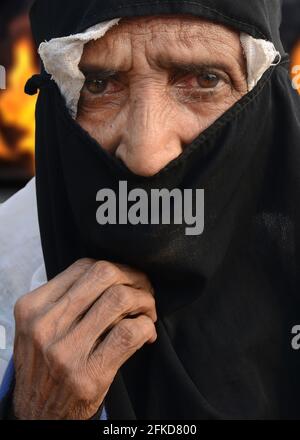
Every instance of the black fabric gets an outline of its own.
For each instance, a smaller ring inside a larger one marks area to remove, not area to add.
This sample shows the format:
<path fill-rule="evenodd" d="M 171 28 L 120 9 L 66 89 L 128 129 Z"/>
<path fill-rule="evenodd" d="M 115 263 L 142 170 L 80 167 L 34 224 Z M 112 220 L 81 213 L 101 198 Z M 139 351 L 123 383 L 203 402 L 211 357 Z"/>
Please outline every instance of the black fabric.
<path fill-rule="evenodd" d="M 300 39 L 300 4 L 299 0 L 283 0 L 283 9 L 282 14 L 283 16 L 280 30 L 283 43 L 285 50 L 290 53 L 293 49 Z"/>
<path fill-rule="evenodd" d="M 279 22 L 281 18 L 281 0 L 251 0 L 251 2 L 238 0 L 125 0 L 87 0 L 83 1 L 77 0 L 64 0 L 63 11 L 59 0 L 37 0 L 32 10 L 34 35 L 37 44 L 50 39 L 80 32 L 99 22 L 119 17 L 127 17 L 147 15 L 187 13 L 202 17 L 233 26 L 256 37 L 272 40 L 278 49 L 283 53 L 279 30 Z"/>
<path fill-rule="evenodd" d="M 47 274 L 50 279 L 81 257 L 90 257 L 129 264 L 146 272 L 154 285 L 158 312 L 157 341 L 140 349 L 119 371 L 104 402 L 110 419 L 275 419 L 300 418 L 300 354 L 291 348 L 291 329 L 299 320 L 300 307 L 299 290 L 299 222 L 300 160 L 299 144 L 300 126 L 299 97 L 291 87 L 286 64 L 282 63 L 268 70 L 255 88 L 238 102 L 190 144 L 180 156 L 155 175 L 147 178 L 135 175 L 116 159 L 108 154 L 70 117 L 61 94 L 53 81 L 47 80 L 39 94 L 36 115 L 36 175 L 39 221 Z M 76 32 L 103 20 L 124 16 L 187 12 L 224 22 L 255 36 L 264 35 L 274 42 L 277 49 L 282 50 L 278 38 L 280 17 L 278 1 L 154 1 L 90 1 L 66 1 L 62 7 L 61 2 L 40 0 L 35 5 L 31 18 L 37 42 L 54 37 Z M 102 188 L 117 189 L 120 180 L 127 180 L 129 188 L 142 187 L 148 192 L 153 188 L 203 188 L 205 192 L 205 230 L 201 236 L 186 236 L 182 225 L 115 225 L 99 226 L 96 222 L 96 192 Z M 29 89 L 35 91 L 32 82 Z"/>

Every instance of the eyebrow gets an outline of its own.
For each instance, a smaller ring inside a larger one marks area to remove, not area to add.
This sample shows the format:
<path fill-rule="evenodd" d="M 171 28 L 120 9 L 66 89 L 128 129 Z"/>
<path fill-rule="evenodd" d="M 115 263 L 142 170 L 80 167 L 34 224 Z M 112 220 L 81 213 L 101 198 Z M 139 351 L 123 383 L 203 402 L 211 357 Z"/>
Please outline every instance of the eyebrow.
<path fill-rule="evenodd" d="M 230 66 L 226 63 L 210 61 L 194 62 L 189 63 L 170 60 L 159 59 L 156 64 L 159 68 L 169 70 L 181 72 L 186 73 L 195 73 L 193 74 L 201 73 L 205 69 L 213 68 L 226 71 L 230 70 Z"/>
<path fill-rule="evenodd" d="M 196 75 L 203 72 L 203 70 L 209 69 L 213 69 L 222 70 L 226 72 L 231 70 L 227 63 L 209 61 L 199 62 L 195 63 L 195 62 L 190 63 L 159 59 L 156 63 L 156 66 L 161 69 L 168 70 L 172 71 L 173 73 L 194 74 Z M 115 69 L 105 68 L 98 64 L 92 63 L 81 63 L 80 68 L 81 72 L 87 77 L 90 75 L 95 75 L 102 79 L 108 79 L 114 77 L 119 74 L 127 71 L 120 69 L 121 70 Z"/>
<path fill-rule="evenodd" d="M 90 74 L 96 74 L 100 76 L 104 79 L 109 78 L 116 75 L 116 74 L 120 72 L 121 71 L 110 69 L 104 68 L 99 65 L 91 63 L 85 63 L 81 65 L 80 64 L 79 68 L 82 73 L 86 76 Z"/>

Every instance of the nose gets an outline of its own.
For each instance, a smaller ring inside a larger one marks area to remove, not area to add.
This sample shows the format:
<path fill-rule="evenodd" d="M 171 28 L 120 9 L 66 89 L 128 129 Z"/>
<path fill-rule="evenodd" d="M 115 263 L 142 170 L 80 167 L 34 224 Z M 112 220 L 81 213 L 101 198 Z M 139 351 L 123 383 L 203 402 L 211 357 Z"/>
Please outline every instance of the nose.
<path fill-rule="evenodd" d="M 182 153 L 182 144 L 178 130 L 178 125 L 174 111 L 174 107 L 163 97 L 154 92 L 144 91 L 139 96 L 132 99 L 129 103 L 128 112 L 128 116 L 125 127 L 118 146 L 115 152 L 116 156 L 134 173 L 138 175 L 147 177 L 152 176 L 157 173 Z"/>

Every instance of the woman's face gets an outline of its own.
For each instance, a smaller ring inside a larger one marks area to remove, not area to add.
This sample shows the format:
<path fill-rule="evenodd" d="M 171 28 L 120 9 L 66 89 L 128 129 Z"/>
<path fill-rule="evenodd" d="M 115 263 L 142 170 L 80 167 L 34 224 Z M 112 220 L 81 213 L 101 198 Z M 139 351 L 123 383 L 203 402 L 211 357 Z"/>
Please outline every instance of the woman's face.
<path fill-rule="evenodd" d="M 80 67 L 86 78 L 79 102 L 77 122 L 108 151 L 124 162 L 129 169 L 136 174 L 144 176 L 152 176 L 182 153 L 185 145 L 190 143 L 247 92 L 246 62 L 240 42 L 239 33 L 224 26 L 191 16 L 165 16 L 161 17 L 145 17 L 121 20 L 119 24 L 107 32 L 103 38 L 89 43 L 85 46 Z"/>

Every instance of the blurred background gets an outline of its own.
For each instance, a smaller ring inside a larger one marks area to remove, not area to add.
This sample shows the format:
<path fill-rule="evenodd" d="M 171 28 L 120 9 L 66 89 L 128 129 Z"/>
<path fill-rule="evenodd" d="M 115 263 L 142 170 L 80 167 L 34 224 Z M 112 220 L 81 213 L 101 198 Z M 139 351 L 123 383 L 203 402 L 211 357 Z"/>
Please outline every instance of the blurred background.
<path fill-rule="evenodd" d="M 36 96 L 29 96 L 24 93 L 24 86 L 28 78 L 39 71 L 39 64 L 30 30 L 28 12 L 33 0 L 1 0 L 0 5 L 0 64 L 6 68 L 6 89 L 0 91 L 0 202 L 25 184 L 34 175 L 34 115 Z"/>
<path fill-rule="evenodd" d="M 0 90 L 0 203 L 24 185 L 34 174 L 34 112 L 36 100 L 36 96 L 29 96 L 24 94 L 24 86 L 28 78 L 39 71 L 39 64 L 33 40 L 31 36 L 28 16 L 28 12 L 33 0 L 1 0 L 0 5 L 0 64 L 6 68 L 6 90 Z M 284 47 L 291 57 L 291 77 L 297 74 L 292 74 L 292 67 L 300 64 L 300 0 L 283 0 L 283 18 L 281 30 Z M 299 94 L 300 92 L 300 80 L 299 82 Z"/>

